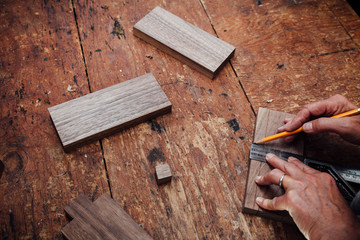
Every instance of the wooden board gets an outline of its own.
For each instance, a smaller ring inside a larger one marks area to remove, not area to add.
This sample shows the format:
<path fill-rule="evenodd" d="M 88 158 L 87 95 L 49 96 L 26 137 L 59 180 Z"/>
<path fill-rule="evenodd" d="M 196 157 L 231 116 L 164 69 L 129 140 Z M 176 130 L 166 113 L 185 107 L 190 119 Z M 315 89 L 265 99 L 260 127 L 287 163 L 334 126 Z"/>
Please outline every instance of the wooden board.
<path fill-rule="evenodd" d="M 138 37 L 144 40 L 165 52 L 185 63 L 209 77 L 212 78 L 218 73 L 223 65 L 234 55 L 235 47 L 208 33 L 165 10 L 160 7 L 157 7 L 135 24 L 133 33 Z"/>
<path fill-rule="evenodd" d="M 95 239 L 106 239 L 113 240 L 122 239 L 126 240 L 145 239 L 152 239 L 109 195 L 105 194 L 101 196 L 93 203 L 83 194 L 81 194 L 65 207 L 65 211 L 73 220 L 62 229 L 61 231 L 67 239 L 71 240 L 84 239 L 82 240 Z"/>
<path fill-rule="evenodd" d="M 284 190 L 280 187 L 276 185 L 266 186 L 260 186 L 255 183 L 255 178 L 258 176 L 262 176 L 271 170 L 270 165 L 265 162 L 250 159 L 250 163 L 244 201 L 243 212 L 286 222 L 292 222 L 291 218 L 286 211 L 269 211 L 259 208 L 256 202 L 256 197 L 272 198 L 284 194 Z M 254 136 L 254 142 L 255 142 L 267 136 L 277 133 L 277 128 L 283 125 L 285 117 L 291 117 L 292 115 L 277 111 L 269 110 L 261 107 L 258 111 L 256 126 Z M 296 142 L 289 144 L 285 143 L 281 138 L 264 144 L 264 146 L 271 148 L 302 155 L 303 153 L 303 140 L 299 138 Z"/>
<path fill-rule="evenodd" d="M 70 150 L 81 144 L 110 135 L 112 133 L 137 124 L 171 111 L 171 103 L 152 74 L 151 73 L 129 80 L 64 103 L 49 108 L 50 115 L 60 138 L 63 146 L 66 151 Z"/>

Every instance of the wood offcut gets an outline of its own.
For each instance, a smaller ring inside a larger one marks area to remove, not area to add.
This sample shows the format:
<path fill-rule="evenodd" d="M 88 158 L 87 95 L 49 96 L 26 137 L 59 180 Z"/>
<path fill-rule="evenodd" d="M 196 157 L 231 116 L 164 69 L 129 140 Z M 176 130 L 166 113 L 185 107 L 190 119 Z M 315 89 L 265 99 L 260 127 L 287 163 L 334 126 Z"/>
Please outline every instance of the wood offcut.
<path fill-rule="evenodd" d="M 158 184 L 161 184 L 166 183 L 171 181 L 172 175 L 171 170 L 169 164 L 162 164 L 164 165 L 160 165 L 156 166 L 156 179 Z"/>
<path fill-rule="evenodd" d="M 61 231 L 66 238 L 70 240 L 78 240 L 82 239 L 86 240 L 91 239 L 106 239 L 110 240 L 121 239 L 126 240 L 145 239 L 149 240 L 153 239 L 108 195 L 104 194 L 97 199 L 96 201 L 92 202 L 83 194 L 81 194 L 65 207 L 65 211 L 73 220 L 64 227 Z"/>
<path fill-rule="evenodd" d="M 284 194 L 284 190 L 277 185 L 264 186 L 260 186 L 255 183 L 255 178 L 258 176 L 262 176 L 269 172 L 272 169 L 268 163 L 250 159 L 249 169 L 244 201 L 243 212 L 263 217 L 271 218 L 272 219 L 287 222 L 292 222 L 292 219 L 286 211 L 268 211 L 261 208 L 257 205 L 256 200 L 257 197 L 262 197 L 270 199 Z M 262 108 L 259 108 L 254 136 L 254 142 L 258 141 L 267 136 L 275 134 L 277 132 L 277 128 L 283 125 L 285 119 L 294 115 Z M 299 138 L 291 144 L 285 143 L 281 138 L 264 144 L 264 146 L 300 155 L 303 155 L 303 139 Z"/>
<path fill-rule="evenodd" d="M 153 45 L 168 54 L 174 57 L 193 68 L 211 78 L 213 78 L 231 57 L 234 55 L 235 47 L 212 35 L 204 31 L 171 13 L 159 7 L 157 7 L 134 25 L 134 35 Z"/>
<path fill-rule="evenodd" d="M 61 104 L 49 108 L 50 115 L 60 138 L 65 151 L 67 151 L 86 142 L 102 138 L 122 129 L 132 126 L 171 111 L 171 103 L 152 74 L 150 73 L 112 86 Z"/>

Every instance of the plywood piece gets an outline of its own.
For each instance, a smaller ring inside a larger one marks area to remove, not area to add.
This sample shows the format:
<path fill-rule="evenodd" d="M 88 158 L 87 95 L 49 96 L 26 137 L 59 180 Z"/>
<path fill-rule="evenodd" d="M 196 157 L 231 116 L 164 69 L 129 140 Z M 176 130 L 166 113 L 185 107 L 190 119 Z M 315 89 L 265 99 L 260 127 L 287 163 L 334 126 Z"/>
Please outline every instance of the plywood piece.
<path fill-rule="evenodd" d="M 112 86 L 61 104 L 49 108 L 50 114 L 63 146 L 66 151 L 71 149 L 83 143 L 101 138 L 114 132 L 134 125 L 171 111 L 171 103 L 152 74 L 150 73 Z"/>
<path fill-rule="evenodd" d="M 208 33 L 167 11 L 159 7 L 157 7 L 134 25 L 134 35 L 142 39 L 181 61 L 209 77 L 212 79 L 225 63 L 234 55 L 235 47 Z"/>
<path fill-rule="evenodd" d="M 256 202 L 256 197 L 272 198 L 284 194 L 284 190 L 277 185 L 265 186 L 260 186 L 255 183 L 256 176 L 263 176 L 272 169 L 267 163 L 250 159 L 250 162 L 244 202 L 243 212 L 286 222 L 292 222 L 292 220 L 286 211 L 269 211 L 259 208 Z M 255 142 L 265 137 L 276 133 L 278 127 L 282 126 L 286 117 L 290 117 L 293 115 L 263 108 L 259 108 L 254 136 L 254 142 Z M 263 144 L 268 147 L 301 155 L 303 154 L 303 140 L 299 138 L 296 142 L 289 144 L 280 139 Z"/>
<path fill-rule="evenodd" d="M 106 194 L 101 195 L 93 204 L 85 195 L 81 194 L 68 205 L 65 207 L 65 211 L 73 220 L 62 229 L 62 232 L 67 239 L 152 239 L 115 201 Z"/>
<path fill-rule="evenodd" d="M 162 184 L 171 181 L 172 175 L 171 170 L 169 164 L 163 164 L 155 167 L 156 171 L 156 179 L 158 184 Z"/>

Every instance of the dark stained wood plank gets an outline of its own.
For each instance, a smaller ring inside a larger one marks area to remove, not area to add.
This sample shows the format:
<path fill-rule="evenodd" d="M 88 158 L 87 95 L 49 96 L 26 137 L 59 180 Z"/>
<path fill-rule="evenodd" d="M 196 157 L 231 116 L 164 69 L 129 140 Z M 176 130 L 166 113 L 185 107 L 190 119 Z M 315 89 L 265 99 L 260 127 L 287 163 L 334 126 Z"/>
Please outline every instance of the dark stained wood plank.
<path fill-rule="evenodd" d="M 133 31 L 134 35 L 153 45 L 163 51 L 185 63 L 209 77 L 212 78 L 216 75 L 229 59 L 234 55 L 235 47 L 223 41 L 187 22 L 181 18 L 159 7 L 157 7 L 146 15 L 134 25 Z"/>
<path fill-rule="evenodd" d="M 171 103 L 152 74 L 150 73 L 106 88 L 52 107 L 48 109 L 65 151 L 70 150 L 78 146 L 91 141 L 97 140 L 121 130 L 135 125 L 171 111 Z"/>
<path fill-rule="evenodd" d="M 230 65 L 226 64 L 214 81 L 131 34 L 134 24 L 158 5 L 209 33 L 213 33 L 211 25 L 199 1 L 175 1 L 138 1 L 116 2 L 108 1 L 79 1 L 76 6 L 81 36 L 87 36 L 82 40 L 89 76 L 90 84 L 93 91 L 136 76 L 145 72 L 152 72 L 173 104 L 172 113 L 106 138 L 102 141 L 113 197 L 129 214 L 137 222 L 155 239 L 169 239 L 258 238 L 263 234 L 258 232 L 251 219 L 244 216 L 241 212 L 247 174 L 247 163 L 255 120 L 254 114 Z M 165 163 L 170 165 L 173 175 L 171 184 L 157 185 L 154 173 L 156 166 Z M 267 223 L 268 236 L 274 235 L 274 227 Z M 117 29 L 122 29 L 118 35 L 111 33 Z"/>
<path fill-rule="evenodd" d="M 283 212 L 268 211 L 260 208 L 256 203 L 256 197 L 272 198 L 284 194 L 283 189 L 278 186 L 274 185 L 266 187 L 257 185 L 254 179 L 258 176 L 262 176 L 269 172 L 271 168 L 267 163 L 249 159 L 250 163 L 243 208 L 243 212 L 286 222 L 292 222 L 291 218 L 285 211 Z M 258 111 L 258 112 L 254 137 L 254 142 L 255 142 L 263 138 L 274 134 L 277 132 L 277 128 L 283 125 L 285 118 L 292 117 L 293 115 L 282 112 L 261 108 Z M 293 153 L 300 155 L 303 155 L 304 144 L 303 140 L 299 138 L 296 142 L 289 144 L 286 143 L 280 139 L 265 143 L 264 146 L 274 149 L 280 150 Z"/>
<path fill-rule="evenodd" d="M 163 164 L 155 167 L 155 171 L 157 183 L 160 184 L 166 183 L 170 181 L 171 181 L 172 176 L 171 171 L 169 164 Z"/>
<path fill-rule="evenodd" d="M 0 160 L 4 165 L 4 171 L 0 181 L 0 239 L 62 239 L 60 230 L 67 222 L 62 208 L 81 191 L 94 198 L 109 190 L 100 147 L 98 143 L 81 148 L 77 151 L 70 154 L 64 153 L 48 113 L 47 108 L 53 105 L 87 94 L 89 90 L 72 7 L 69 1 L 1 1 L 0 6 L 0 99 Z M 71 92 L 67 91 L 69 85 L 76 91 Z"/>
<path fill-rule="evenodd" d="M 115 201 L 106 194 L 102 194 L 93 204 L 85 195 L 81 194 L 65 207 L 65 211 L 74 219 L 62 229 L 62 232 L 67 239 L 130 239 L 152 239 Z"/>

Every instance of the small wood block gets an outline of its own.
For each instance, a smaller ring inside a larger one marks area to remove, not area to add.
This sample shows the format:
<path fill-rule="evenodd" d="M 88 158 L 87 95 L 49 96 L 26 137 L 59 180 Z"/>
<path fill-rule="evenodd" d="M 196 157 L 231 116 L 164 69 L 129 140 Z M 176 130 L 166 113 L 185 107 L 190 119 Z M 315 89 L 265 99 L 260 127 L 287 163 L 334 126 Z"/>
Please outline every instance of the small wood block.
<path fill-rule="evenodd" d="M 214 77 L 231 57 L 234 55 L 235 47 L 212 35 L 204 31 L 182 19 L 159 7 L 157 7 L 149 13 L 133 26 L 134 35 L 153 45 L 168 54 L 172 56 L 200 72 L 213 79 Z"/>
<path fill-rule="evenodd" d="M 171 103 L 152 74 L 150 73 L 112 86 L 69 101 L 49 108 L 50 115 L 55 126 L 65 151 L 68 151 L 84 143 L 102 138 L 122 129 L 127 128 L 150 119 L 166 113 L 171 112 Z"/>
<path fill-rule="evenodd" d="M 273 219 L 285 222 L 293 222 L 289 214 L 285 211 L 268 211 L 260 208 L 255 201 L 256 197 L 273 198 L 284 194 L 284 190 L 277 185 L 265 186 L 260 186 L 255 183 L 255 178 L 258 176 L 262 176 L 271 170 L 270 165 L 265 162 L 250 159 L 249 169 L 244 201 L 243 212 Z M 263 108 L 259 108 L 254 136 L 254 142 L 255 142 L 267 136 L 277 133 L 277 128 L 284 124 L 284 119 L 293 115 Z M 263 144 L 267 147 L 301 155 L 303 154 L 304 142 L 302 138 L 298 138 L 296 141 L 290 144 L 286 143 L 281 139 L 276 140 Z"/>
<path fill-rule="evenodd" d="M 152 239 L 112 198 L 105 193 L 92 203 L 85 195 L 81 194 L 68 205 L 65 207 L 65 211 L 73 220 L 61 230 L 66 239 L 83 239 L 85 240 L 92 239 Z"/>
<path fill-rule="evenodd" d="M 156 169 L 156 179 L 158 184 L 162 184 L 171 181 L 172 176 L 171 171 L 169 164 L 164 164 L 162 165 L 156 166 L 155 171 Z"/>

